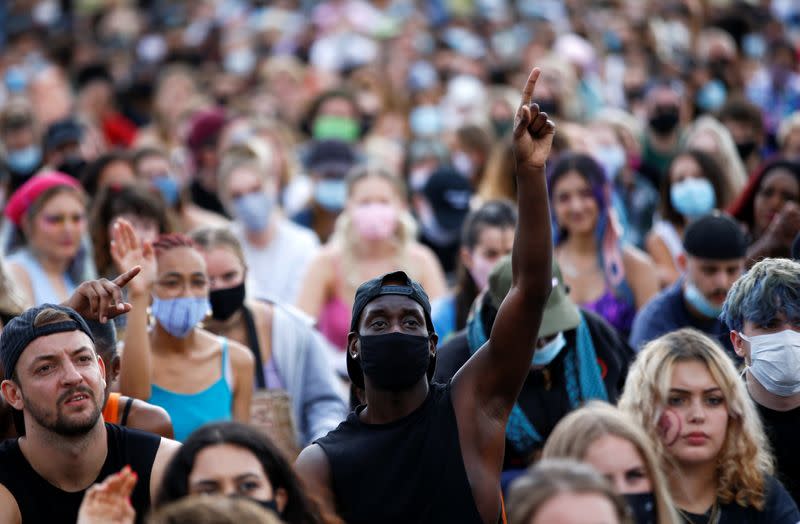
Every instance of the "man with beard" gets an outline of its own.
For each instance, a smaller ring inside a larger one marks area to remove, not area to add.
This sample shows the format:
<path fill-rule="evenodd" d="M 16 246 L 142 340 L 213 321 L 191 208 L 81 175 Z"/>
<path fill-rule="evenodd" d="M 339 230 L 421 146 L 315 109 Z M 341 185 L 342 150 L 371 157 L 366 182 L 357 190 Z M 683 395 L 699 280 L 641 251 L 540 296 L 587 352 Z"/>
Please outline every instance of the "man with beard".
<path fill-rule="evenodd" d="M 26 310 L 4 328 L 0 341 L 0 350 L 5 376 L 1 386 L 3 396 L 10 406 L 23 412 L 26 436 L 0 443 L 0 523 L 34 522 L 75 523 L 85 490 L 128 464 L 139 477 L 130 502 L 138 515 L 146 514 L 166 465 L 180 444 L 157 436 L 105 423 L 100 413 L 105 387 L 103 360 L 97 355 L 89 327 L 76 311 L 68 307 L 47 304 Z"/>
<path fill-rule="evenodd" d="M 434 371 L 437 336 L 433 329 L 428 298 L 421 286 L 399 271 L 365 282 L 355 294 L 347 352 L 348 374 L 355 385 L 365 390 L 366 405 L 356 409 L 338 428 L 302 451 L 295 466 L 309 488 L 348 523 L 496 523 L 501 515 L 500 474 L 503 464 L 506 423 L 529 369 L 544 307 L 551 289 L 552 245 L 544 166 L 551 149 L 555 126 L 531 99 L 540 71 L 535 67 L 528 79 L 517 114 L 513 135 L 520 214 L 512 255 L 512 282 L 487 341 L 446 385 L 429 383 Z"/>
<path fill-rule="evenodd" d="M 719 212 L 715 212 L 697 219 L 688 225 L 684 233 L 683 241 L 685 254 L 680 255 L 679 263 L 684 274 L 680 280 L 656 296 L 641 309 L 635 318 L 630 338 L 630 345 L 638 352 L 646 343 L 669 332 L 686 327 L 692 327 L 705 333 L 724 347 L 732 358 L 736 358 L 729 336 L 729 329 L 719 318 L 728 292 L 744 270 L 747 243 L 744 233 L 733 219 Z"/>

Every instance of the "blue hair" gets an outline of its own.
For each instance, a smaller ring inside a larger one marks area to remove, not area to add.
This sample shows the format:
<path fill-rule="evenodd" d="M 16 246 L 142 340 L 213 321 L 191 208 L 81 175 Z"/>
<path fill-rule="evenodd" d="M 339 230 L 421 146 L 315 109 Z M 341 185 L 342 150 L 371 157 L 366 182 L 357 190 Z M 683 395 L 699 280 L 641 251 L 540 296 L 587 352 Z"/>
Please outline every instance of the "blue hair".
<path fill-rule="evenodd" d="M 768 258 L 757 263 L 734 283 L 727 296 L 720 318 L 731 330 L 741 331 L 746 320 L 757 325 L 768 325 L 781 313 L 785 316 L 787 321 L 800 325 L 800 263 L 789 259 L 775 258 Z"/>

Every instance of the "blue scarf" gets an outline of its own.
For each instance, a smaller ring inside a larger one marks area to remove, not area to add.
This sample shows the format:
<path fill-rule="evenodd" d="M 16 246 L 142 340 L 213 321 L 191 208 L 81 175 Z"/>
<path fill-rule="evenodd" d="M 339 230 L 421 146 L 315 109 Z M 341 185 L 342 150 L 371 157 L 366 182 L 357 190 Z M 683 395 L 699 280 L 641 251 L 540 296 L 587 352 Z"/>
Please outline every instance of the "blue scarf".
<path fill-rule="evenodd" d="M 567 346 L 562 350 L 567 352 L 564 358 L 564 368 L 567 391 L 571 407 L 575 409 L 583 402 L 591 399 L 608 400 L 607 394 L 597 361 L 597 355 L 583 313 L 577 329 L 575 347 Z M 506 437 L 516 452 L 527 455 L 533 448 L 540 447 L 544 440 L 517 402 L 513 407 L 506 428 Z M 475 303 L 473 310 L 467 322 L 467 336 L 470 354 L 474 354 L 488 339 L 481 319 L 482 299 L 478 298 Z"/>

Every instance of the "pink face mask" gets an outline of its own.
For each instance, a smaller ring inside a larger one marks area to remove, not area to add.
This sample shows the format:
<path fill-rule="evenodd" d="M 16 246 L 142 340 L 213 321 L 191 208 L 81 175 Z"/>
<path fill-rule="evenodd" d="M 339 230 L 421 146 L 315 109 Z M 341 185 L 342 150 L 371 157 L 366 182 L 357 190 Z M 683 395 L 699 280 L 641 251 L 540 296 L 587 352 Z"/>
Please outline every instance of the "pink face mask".
<path fill-rule="evenodd" d="M 387 239 L 395 232 L 398 218 L 396 209 L 389 204 L 383 203 L 370 203 L 357 206 L 353 211 L 352 215 L 354 225 L 359 235 L 363 240 L 372 241 L 383 240 Z"/>
<path fill-rule="evenodd" d="M 488 287 L 488 279 L 492 269 L 497 261 L 496 259 L 490 259 L 486 258 L 477 253 L 472 256 L 472 266 L 468 271 L 481 292 Z"/>

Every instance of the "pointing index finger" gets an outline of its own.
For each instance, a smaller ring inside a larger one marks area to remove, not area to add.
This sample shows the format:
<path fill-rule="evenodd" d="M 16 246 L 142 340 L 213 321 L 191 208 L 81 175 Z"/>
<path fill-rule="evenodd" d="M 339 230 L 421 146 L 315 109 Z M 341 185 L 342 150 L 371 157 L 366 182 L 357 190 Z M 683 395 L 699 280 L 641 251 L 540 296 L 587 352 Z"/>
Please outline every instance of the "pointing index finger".
<path fill-rule="evenodd" d="M 534 67 L 529 75 L 524 89 L 522 95 L 522 105 L 527 105 L 531 102 L 535 87 L 541 72 L 541 71 L 538 67 Z"/>
<path fill-rule="evenodd" d="M 141 270 L 141 266 L 137 265 L 116 278 L 113 282 L 115 284 L 120 288 L 125 287 Z"/>

